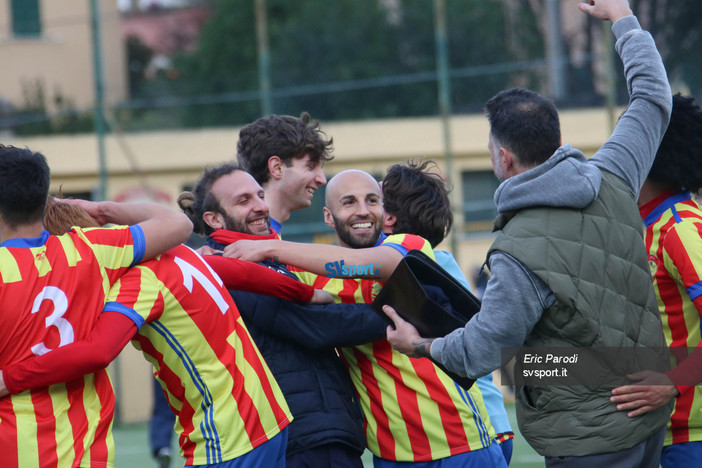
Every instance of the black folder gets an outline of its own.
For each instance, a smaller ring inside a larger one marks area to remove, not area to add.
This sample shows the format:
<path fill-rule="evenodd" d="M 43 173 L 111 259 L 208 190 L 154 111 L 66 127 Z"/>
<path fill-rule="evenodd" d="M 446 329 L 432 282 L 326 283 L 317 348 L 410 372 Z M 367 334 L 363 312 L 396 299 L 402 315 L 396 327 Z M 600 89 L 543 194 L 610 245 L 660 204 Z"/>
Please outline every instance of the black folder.
<path fill-rule="evenodd" d="M 402 318 L 414 325 L 422 337 L 442 337 L 458 328 L 462 328 L 480 309 L 480 300 L 428 256 L 419 250 L 411 250 L 400 262 L 371 305 L 373 309 L 391 324 L 393 323 L 382 310 L 382 306 L 387 304 L 393 307 Z M 444 292 L 444 297 L 437 297 L 436 288 Z"/>
<path fill-rule="evenodd" d="M 442 337 L 456 329 L 461 328 L 480 310 L 480 300 L 432 259 L 419 250 L 411 250 L 400 262 L 371 305 L 374 311 L 383 317 L 390 325 L 394 323 L 382 310 L 382 305 L 391 305 L 401 317 L 415 326 L 422 337 Z M 467 390 L 473 385 L 474 380 L 451 372 L 431 357 L 433 363 L 462 387 Z"/>

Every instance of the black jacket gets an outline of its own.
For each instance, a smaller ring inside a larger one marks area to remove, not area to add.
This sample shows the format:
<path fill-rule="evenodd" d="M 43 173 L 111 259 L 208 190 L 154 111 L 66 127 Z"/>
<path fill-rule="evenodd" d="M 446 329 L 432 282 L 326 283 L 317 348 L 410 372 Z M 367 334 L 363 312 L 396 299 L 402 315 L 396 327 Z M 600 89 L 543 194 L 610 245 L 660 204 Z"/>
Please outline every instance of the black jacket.
<path fill-rule="evenodd" d="M 294 419 L 289 426 L 287 454 L 293 454 L 314 447 L 334 443 L 344 444 L 361 453 L 366 448 L 361 413 L 348 373 L 333 347 L 361 344 L 384 338 L 386 323 L 365 304 L 303 305 L 280 299 L 239 291 L 230 292 L 251 335 L 281 388 Z M 283 264 L 266 261 L 266 265 L 284 274 L 294 276 Z M 305 316 L 306 320 L 290 320 L 295 317 Z"/>

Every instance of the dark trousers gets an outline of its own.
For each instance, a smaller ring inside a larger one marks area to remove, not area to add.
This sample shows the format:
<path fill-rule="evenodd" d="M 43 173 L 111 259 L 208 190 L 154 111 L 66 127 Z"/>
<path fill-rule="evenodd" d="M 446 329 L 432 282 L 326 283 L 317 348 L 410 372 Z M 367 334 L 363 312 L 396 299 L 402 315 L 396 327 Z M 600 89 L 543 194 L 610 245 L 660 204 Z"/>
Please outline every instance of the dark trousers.
<path fill-rule="evenodd" d="M 358 452 L 343 444 L 334 443 L 311 448 L 307 450 L 290 455 L 286 457 L 286 468 L 363 468 L 363 464 L 361 460 L 361 453 Z"/>
<path fill-rule="evenodd" d="M 665 436 L 666 427 L 664 426 L 649 438 L 628 449 L 622 450 L 615 452 L 579 457 L 545 457 L 546 468 L 589 468 L 596 467 L 619 468 L 658 468 L 659 466 L 662 448 Z"/>
<path fill-rule="evenodd" d="M 154 378 L 153 383 L 153 406 L 151 418 L 149 424 L 149 440 L 152 453 L 155 456 L 159 449 L 166 447 L 171 448 L 171 439 L 174 433 L 175 416 L 169 406 L 160 384 Z"/>

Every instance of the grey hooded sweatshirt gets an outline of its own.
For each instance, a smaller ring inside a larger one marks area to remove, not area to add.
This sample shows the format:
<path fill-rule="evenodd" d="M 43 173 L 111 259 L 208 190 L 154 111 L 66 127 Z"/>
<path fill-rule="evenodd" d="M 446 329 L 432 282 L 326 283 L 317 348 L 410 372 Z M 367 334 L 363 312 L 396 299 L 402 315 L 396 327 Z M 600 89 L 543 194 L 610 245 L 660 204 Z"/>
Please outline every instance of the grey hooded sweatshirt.
<path fill-rule="evenodd" d="M 672 103 L 671 91 L 663 64 L 650 34 L 642 30 L 634 15 L 617 20 L 612 29 L 617 39 L 616 47 L 624 66 L 630 98 L 628 109 L 619 121 L 611 137 L 591 159 L 586 159 L 582 152 L 567 145 L 562 146 L 543 164 L 502 182 L 495 193 L 495 202 L 499 213 L 536 206 L 584 208 L 598 196 L 602 177 L 601 170 L 609 171 L 623 180 L 636 198 L 652 164 L 659 144 L 668 125 Z M 555 296 L 548 286 L 522 263 L 504 252 L 496 251 L 489 257 L 489 267 L 492 274 L 483 297 L 481 311 L 470 320 L 465 327 L 433 341 L 430 351 L 432 357 L 454 372 L 474 378 L 484 375 L 500 367 L 502 348 L 517 348 L 523 345 L 545 309 L 554 304 Z"/>

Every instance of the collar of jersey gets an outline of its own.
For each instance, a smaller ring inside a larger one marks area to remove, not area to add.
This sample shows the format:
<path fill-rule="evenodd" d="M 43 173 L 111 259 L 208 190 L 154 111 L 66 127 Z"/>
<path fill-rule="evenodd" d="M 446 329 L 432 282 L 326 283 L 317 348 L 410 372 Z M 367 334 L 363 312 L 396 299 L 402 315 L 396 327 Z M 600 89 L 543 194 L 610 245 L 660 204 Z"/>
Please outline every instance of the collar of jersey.
<path fill-rule="evenodd" d="M 671 195 L 670 192 L 663 194 L 640 208 L 640 212 L 644 220 L 644 223 L 647 227 L 654 223 L 668 210 L 674 207 L 675 204 L 691 199 L 691 194 L 685 190 Z M 648 215 L 644 213 L 649 210 Z M 659 200 L 664 197 L 664 200 Z"/>
<path fill-rule="evenodd" d="M 17 238 L 9 239 L 1 244 L 0 243 L 0 247 L 28 248 L 39 247 L 45 245 L 46 241 L 48 240 L 49 234 L 48 230 L 44 230 L 41 236 L 34 238 Z"/>

